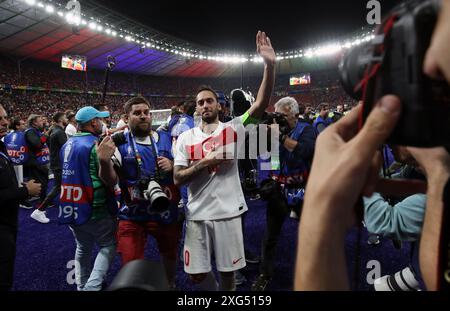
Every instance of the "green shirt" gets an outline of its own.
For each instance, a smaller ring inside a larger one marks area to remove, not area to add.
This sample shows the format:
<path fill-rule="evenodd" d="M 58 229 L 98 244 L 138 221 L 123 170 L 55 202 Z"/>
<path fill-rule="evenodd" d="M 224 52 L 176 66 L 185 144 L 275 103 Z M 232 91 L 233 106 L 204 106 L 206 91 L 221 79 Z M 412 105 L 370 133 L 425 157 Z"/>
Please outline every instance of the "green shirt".
<path fill-rule="evenodd" d="M 91 219 L 94 220 L 101 219 L 107 216 L 108 212 L 106 206 L 106 195 L 107 195 L 105 187 L 98 175 L 99 171 L 99 162 L 96 148 L 94 146 L 91 151 L 89 165 L 90 175 L 92 182 L 94 190 L 93 196 L 92 211 L 92 215 Z"/>

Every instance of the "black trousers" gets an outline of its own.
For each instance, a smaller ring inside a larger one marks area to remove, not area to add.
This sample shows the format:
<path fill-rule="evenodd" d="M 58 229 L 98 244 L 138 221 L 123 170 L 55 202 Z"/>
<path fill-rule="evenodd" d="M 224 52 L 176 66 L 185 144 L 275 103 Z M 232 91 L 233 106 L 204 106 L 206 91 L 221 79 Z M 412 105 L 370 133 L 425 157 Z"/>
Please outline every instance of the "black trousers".
<path fill-rule="evenodd" d="M 52 202 L 55 198 L 60 192 L 61 185 L 62 181 L 62 170 L 58 169 L 56 170 L 52 170 L 51 172 L 53 173 L 54 177 L 54 184 L 52 189 L 51 190 L 42 202 L 39 207 L 39 210 L 44 211 Z"/>
<path fill-rule="evenodd" d="M 9 226 L 1 225 L 0 223 L 0 291 L 8 291 L 12 288 L 13 284 L 14 270 L 14 266 L 16 251 L 17 229 Z"/>
<path fill-rule="evenodd" d="M 30 180 L 33 179 L 37 182 L 41 184 L 42 188 L 41 187 L 41 192 L 39 197 L 41 202 L 43 202 L 44 201 L 46 197 L 48 180 L 48 175 L 49 171 L 47 166 L 38 166 L 36 167 L 24 167 L 24 172 L 25 176 L 29 178 Z"/>
<path fill-rule="evenodd" d="M 272 277 L 274 272 L 274 262 L 277 243 L 280 235 L 283 224 L 286 219 L 290 213 L 290 209 L 285 199 L 281 199 L 277 200 L 272 200 L 268 202 L 266 213 L 266 231 L 263 237 L 260 269 L 260 273 Z"/>

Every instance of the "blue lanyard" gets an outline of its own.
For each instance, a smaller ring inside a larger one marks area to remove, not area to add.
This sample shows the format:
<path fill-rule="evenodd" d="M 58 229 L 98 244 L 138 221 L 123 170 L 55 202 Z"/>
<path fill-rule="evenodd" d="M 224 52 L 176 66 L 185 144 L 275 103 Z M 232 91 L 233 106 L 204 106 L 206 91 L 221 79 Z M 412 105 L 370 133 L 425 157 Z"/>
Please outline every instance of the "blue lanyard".
<path fill-rule="evenodd" d="M 137 147 L 136 141 L 131 131 L 129 133 L 132 146 L 138 166 L 138 180 L 139 178 L 140 180 L 143 167 L 143 164 L 142 157 Z M 150 134 L 151 146 L 155 159 L 155 169 L 158 175 L 160 174 L 157 162 L 158 152 L 157 147 L 152 134 Z"/>

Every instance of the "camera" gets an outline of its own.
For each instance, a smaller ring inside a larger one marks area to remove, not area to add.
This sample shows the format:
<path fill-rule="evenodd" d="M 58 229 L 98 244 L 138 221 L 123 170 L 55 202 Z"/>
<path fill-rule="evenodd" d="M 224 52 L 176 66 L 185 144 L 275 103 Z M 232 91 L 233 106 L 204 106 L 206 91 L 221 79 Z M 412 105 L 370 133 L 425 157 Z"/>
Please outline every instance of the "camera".
<path fill-rule="evenodd" d="M 450 87 L 446 81 L 438 81 L 428 78 L 423 72 L 424 59 L 428 50 L 441 6 L 441 0 L 432 0 L 420 1 L 416 0 L 403 3 L 394 8 L 376 31 L 375 38 L 369 42 L 351 49 L 341 62 L 339 68 L 342 84 L 347 93 L 354 98 L 363 101 L 363 113 L 360 117 L 360 125 L 366 120 L 372 109 L 379 99 L 385 95 L 390 94 L 398 96 L 402 102 L 402 113 L 396 127 L 388 140 L 392 144 L 422 147 L 448 146 L 450 134 Z"/>
<path fill-rule="evenodd" d="M 271 178 L 262 181 L 260 186 L 259 193 L 262 200 L 267 201 L 275 201 L 282 200 L 282 191 L 281 187 L 277 181 Z"/>
<path fill-rule="evenodd" d="M 149 178 L 144 178 L 139 181 L 139 189 L 143 198 L 150 202 L 151 209 L 156 212 L 164 212 L 168 210 L 170 203 L 169 199 L 158 182 L 153 176 Z"/>
<path fill-rule="evenodd" d="M 265 113 L 265 114 L 262 119 L 261 124 L 271 125 L 274 124 L 278 124 L 279 126 L 280 135 L 285 135 L 289 134 L 291 130 L 289 126 L 289 124 L 286 118 L 283 114 L 277 113 Z"/>

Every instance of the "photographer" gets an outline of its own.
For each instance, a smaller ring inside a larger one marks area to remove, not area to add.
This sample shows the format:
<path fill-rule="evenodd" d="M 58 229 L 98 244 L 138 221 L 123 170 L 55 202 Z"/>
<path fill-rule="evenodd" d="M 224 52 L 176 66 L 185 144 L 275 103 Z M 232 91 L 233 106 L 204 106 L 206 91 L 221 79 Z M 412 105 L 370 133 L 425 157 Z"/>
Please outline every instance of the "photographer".
<path fill-rule="evenodd" d="M 67 137 L 64 130 L 68 123 L 67 117 L 61 112 L 57 112 L 53 117 L 54 124 L 50 132 L 50 136 L 48 142 L 49 147 L 50 151 L 50 171 L 54 178 L 54 184 L 51 190 L 48 194 L 44 201 L 42 201 L 35 212 L 30 216 L 34 219 L 33 214 L 38 213 L 43 213 L 56 197 L 59 194 L 61 186 L 62 168 L 59 154 L 63 145 L 67 142 Z"/>
<path fill-rule="evenodd" d="M 20 189 L 17 181 L 13 163 L 8 155 L 6 147 L 2 140 L 7 135 L 8 125 L 7 113 L 1 104 L 0 106 L 0 207 L 0 291 L 5 291 L 10 290 L 13 284 L 14 270 L 14 265 L 16 253 L 16 246 L 18 226 L 19 202 L 26 199 L 30 196 L 39 194 L 41 190 L 41 185 L 32 180 L 23 185 L 25 186 Z"/>
<path fill-rule="evenodd" d="M 50 155 L 50 151 L 47 144 L 48 136 L 44 135 L 45 127 L 45 121 L 43 117 L 39 115 L 32 115 L 28 119 L 28 127 L 25 131 L 25 141 L 28 151 L 29 156 L 27 161 L 24 164 L 24 174 L 26 178 L 38 180 L 42 186 L 42 190 L 39 197 L 41 203 L 45 200 L 47 190 L 49 169 Z M 36 209 L 31 215 L 32 218 L 39 222 L 44 224 L 49 223 L 50 220 L 46 217 L 46 212 Z"/>
<path fill-rule="evenodd" d="M 409 242 L 411 247 L 410 260 L 410 266 L 399 273 L 402 277 L 386 276 L 376 280 L 375 285 L 375 290 L 419 290 L 419 285 L 420 273 L 418 253 L 420 237 L 424 220 L 426 205 L 426 195 L 418 193 L 407 195 L 396 194 L 384 195 L 380 193 L 375 193 L 370 197 L 364 197 L 364 222 L 369 233 L 380 235 L 386 238 L 401 242 Z M 423 169 L 420 167 L 406 147 L 397 146 L 393 146 L 393 152 L 395 156 L 396 165 L 402 165 L 398 172 L 392 176 L 392 180 L 425 180 L 423 173 Z"/>
<path fill-rule="evenodd" d="M 385 96 L 375 105 L 361 131 L 358 133 L 358 117 L 362 112 L 363 106 L 358 106 L 339 122 L 333 125 L 319 137 L 305 201 L 300 229 L 295 284 L 296 290 L 348 290 L 349 286 L 347 277 L 344 245 L 346 232 L 355 222 L 354 208 L 360 194 L 371 195 L 374 191 L 377 180 L 378 167 L 372 168 L 375 153 L 379 147 L 388 137 L 396 125 L 401 113 L 401 102 L 396 96 Z M 426 149 L 409 148 L 414 157 L 425 170 L 428 182 L 427 207 L 421 239 L 420 256 L 420 268 L 428 290 L 436 290 L 441 288 L 438 275 L 441 233 L 444 207 L 444 194 L 448 195 L 445 188 L 450 176 L 450 157 L 444 148 Z M 437 28 L 435 29 L 432 44 L 428 51 L 424 68 L 426 73 L 432 77 L 441 72 L 450 83 L 450 60 L 448 55 L 450 32 L 450 0 L 444 0 Z M 335 183 L 324 182 L 334 179 Z"/>
<path fill-rule="evenodd" d="M 316 137 L 314 129 L 308 122 L 298 119 L 299 114 L 305 113 L 305 106 L 298 104 L 294 98 L 286 97 L 275 104 L 275 112 L 282 115 L 286 121 L 288 126 L 284 130 L 281 126 L 280 141 L 280 157 L 278 167 L 271 173 L 269 185 L 273 185 L 276 180 L 276 186 L 260 190 L 263 199 L 267 200 L 266 232 L 262 244 L 262 255 L 260 267 L 260 274 L 251 287 L 253 291 L 264 291 L 274 274 L 274 261 L 276 246 L 283 224 L 291 209 L 296 210 L 300 214 L 303 193 L 314 152 Z M 271 131 L 275 130 L 279 127 L 271 125 Z"/>
<path fill-rule="evenodd" d="M 181 234 L 181 225 L 178 219 L 178 204 L 180 197 L 178 188 L 174 186 L 172 178 L 173 165 L 172 148 L 172 139 L 168 133 L 162 131 L 152 132 L 151 104 L 142 96 L 131 99 L 124 105 L 124 109 L 128 116 L 130 130 L 121 134 L 121 142 L 116 141 L 118 136 L 105 138 L 99 146 L 98 150 L 100 162 L 100 176 L 111 188 L 119 182 L 122 198 L 119 212 L 118 245 L 118 252 L 120 253 L 123 265 L 137 259 L 144 259 L 144 252 L 149 234 L 155 237 L 161 254 L 170 288 L 175 289 L 175 279 L 178 244 Z M 163 199 L 164 192 L 167 193 L 166 199 L 169 206 L 159 210 L 156 204 L 156 199 Z M 145 194 L 150 185 L 154 185 L 149 195 Z"/>
<path fill-rule="evenodd" d="M 74 236 L 76 244 L 75 263 L 75 274 L 78 291 L 100 291 L 108 270 L 116 255 L 116 221 L 114 215 L 117 210 L 117 203 L 112 192 L 99 178 L 99 162 L 98 158 L 100 154 L 97 150 L 96 145 L 102 132 L 103 123 L 100 119 L 109 117 L 109 112 L 101 112 L 89 106 L 83 108 L 78 111 L 75 118 L 80 132 L 76 134 L 62 147 L 60 155 L 63 169 L 60 202 L 60 212 L 58 218 L 60 224 L 68 225 Z M 95 244 L 100 248 L 92 268 L 91 259 Z"/>

